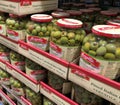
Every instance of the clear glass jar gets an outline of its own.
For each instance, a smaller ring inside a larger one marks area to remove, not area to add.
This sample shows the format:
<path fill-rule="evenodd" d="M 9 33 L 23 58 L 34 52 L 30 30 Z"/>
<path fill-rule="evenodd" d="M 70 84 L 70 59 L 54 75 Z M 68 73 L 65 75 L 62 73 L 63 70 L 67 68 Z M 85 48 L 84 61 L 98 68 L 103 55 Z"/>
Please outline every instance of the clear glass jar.
<path fill-rule="evenodd" d="M 38 64 L 29 59 L 26 58 L 25 61 L 25 71 L 27 75 L 28 75 L 35 80 L 39 82 L 41 80 L 47 79 L 46 78 L 46 70 L 43 68 Z"/>
<path fill-rule="evenodd" d="M 101 11 L 100 14 L 100 16 L 96 17 L 96 23 L 97 25 L 102 24 L 106 24 L 108 20 L 116 18 L 117 14 L 117 12 L 105 11 Z"/>
<path fill-rule="evenodd" d="M 94 11 L 89 9 L 80 9 L 80 10 L 82 13 L 83 14 L 79 17 L 82 19 L 80 19 L 83 23 L 83 27 L 86 31 L 87 33 L 91 32 L 91 29 L 93 25 L 94 19 Z"/>
<path fill-rule="evenodd" d="M 119 69 L 120 61 L 120 28 L 115 26 L 109 25 L 95 25 L 97 26 L 93 26 L 92 31 L 93 33 L 86 36 L 83 41 L 82 47 L 82 51 L 79 64 L 80 66 L 85 68 L 96 73 L 98 73 L 102 75 L 111 79 L 112 79 L 116 78 L 120 71 Z"/>
<path fill-rule="evenodd" d="M 58 30 L 53 30 L 51 33 L 50 51 L 49 53 L 54 55 L 65 60 L 69 62 L 73 60 L 77 57 L 79 56 L 81 44 L 86 33 L 85 32 L 81 27 L 82 27 L 82 22 L 78 20 L 66 18 L 62 19 L 59 19 L 57 22 L 58 28 L 59 26 Z"/>
<path fill-rule="evenodd" d="M 18 16 L 13 14 L 9 14 L 10 17 L 6 20 L 7 32 L 7 36 L 11 39 L 16 41 L 21 40 L 25 41 L 25 36 L 26 38 L 25 31 L 25 27 L 27 22 L 26 17 L 27 16 Z"/>
<path fill-rule="evenodd" d="M 74 10 L 67 10 L 66 12 L 70 14 L 70 18 L 76 19 L 80 20 L 82 18 L 80 18 L 82 14 L 82 12 Z"/>
<path fill-rule="evenodd" d="M 94 94 L 79 86 L 75 84 L 73 84 L 74 93 L 75 101 L 81 105 L 102 105 L 102 98 Z"/>
<path fill-rule="evenodd" d="M 26 97 L 30 102 L 32 105 L 42 105 L 42 95 L 40 93 L 36 93 L 32 90 L 28 88 L 25 88 Z"/>
<path fill-rule="evenodd" d="M 49 46 L 49 42 L 50 34 L 52 30 L 53 26 L 52 25 L 52 21 L 51 23 L 52 19 L 52 16 L 44 14 L 34 14 L 36 15 L 32 15 L 31 18 L 32 22 L 28 25 L 27 26 L 26 33 L 27 31 L 27 43 L 28 43 L 42 50 L 47 51 L 48 51 Z"/>

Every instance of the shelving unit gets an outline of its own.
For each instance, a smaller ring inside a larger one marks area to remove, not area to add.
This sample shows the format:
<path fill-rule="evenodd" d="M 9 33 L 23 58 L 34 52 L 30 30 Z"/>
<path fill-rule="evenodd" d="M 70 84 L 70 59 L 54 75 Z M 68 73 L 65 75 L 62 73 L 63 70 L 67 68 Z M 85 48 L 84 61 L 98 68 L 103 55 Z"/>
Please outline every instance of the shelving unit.
<path fill-rule="evenodd" d="M 59 58 L 55 57 L 55 56 L 48 53 L 39 49 L 35 48 L 34 46 L 30 45 L 25 42 L 21 41 L 15 41 L 10 39 L 5 36 L 0 34 L 0 43 L 9 48 L 28 58 L 52 72 L 66 80 L 68 80 L 74 83 L 99 96 L 115 104 L 116 105 L 120 105 L 120 83 L 114 81 L 97 74 L 90 72 L 73 63 L 74 62 L 68 62 Z M 37 93 L 39 92 L 45 96 L 58 105 L 78 105 L 78 104 L 65 96 L 49 86 L 43 82 L 40 82 L 40 83 L 30 77 L 23 72 L 18 69 L 9 63 L 4 61 L 0 59 L 0 68 L 1 68 L 6 71 L 11 75 L 23 83 Z M 30 7 L 30 5 L 28 6 L 35 10 L 25 13 L 22 10 L 26 8 L 28 7 L 19 7 L 21 5 L 18 3 L 5 1 L 1 0 L 0 3 L 2 3 L 0 6 L 0 10 L 4 11 L 5 12 L 14 13 L 18 15 L 21 15 L 35 13 L 44 11 L 48 10 L 52 10 L 56 9 L 58 4 L 56 3 L 59 1 L 55 0 L 51 1 L 46 4 L 47 1 L 46 0 L 43 4 L 45 5 L 45 8 L 43 11 L 42 9 L 38 11 L 39 8 L 37 6 L 40 6 L 42 3 L 37 4 L 37 1 L 35 5 L 36 7 L 34 7 L 34 2 Z M 9 88 L 2 84 L 3 89 L 4 88 L 10 93 L 23 105 L 33 105 L 23 97 L 18 97 L 13 94 L 10 90 Z M 0 90 L 0 95 L 11 105 L 16 105 L 9 97 Z M 5 10 L 6 7 L 4 6 L 5 4 L 17 6 L 17 7 L 13 7 L 17 9 L 15 10 L 14 8 L 14 10 L 10 7 L 6 9 Z M 47 9 L 46 6 L 50 5 L 49 6 Z M 18 6 L 21 10 L 20 10 L 17 8 Z"/>

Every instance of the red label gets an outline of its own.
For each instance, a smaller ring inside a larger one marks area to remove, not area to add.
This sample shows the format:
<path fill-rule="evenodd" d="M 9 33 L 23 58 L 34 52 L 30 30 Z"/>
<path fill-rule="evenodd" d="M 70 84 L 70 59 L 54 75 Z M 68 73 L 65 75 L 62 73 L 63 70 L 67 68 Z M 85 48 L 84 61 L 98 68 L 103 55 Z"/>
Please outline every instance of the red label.
<path fill-rule="evenodd" d="M 87 54 L 83 52 L 81 52 L 81 56 L 84 60 L 88 62 L 93 66 L 99 68 L 100 67 L 100 63 L 93 58 Z"/>
<path fill-rule="evenodd" d="M 36 70 L 34 71 L 33 72 L 32 70 L 31 75 L 37 75 L 41 74 L 45 72 L 44 70 Z"/>
<path fill-rule="evenodd" d="M 38 42 L 42 44 L 47 44 L 47 40 L 45 38 L 41 38 L 34 36 L 29 36 L 28 39 L 30 42 Z"/>
<path fill-rule="evenodd" d="M 14 36 L 18 36 L 19 35 L 18 32 L 17 32 L 13 30 L 7 30 L 7 33 Z"/>
<path fill-rule="evenodd" d="M 85 74 L 78 70 L 74 69 L 72 69 L 71 72 L 80 76 L 86 79 L 87 80 L 91 79 Z"/>
<path fill-rule="evenodd" d="M 62 49 L 58 46 L 56 45 L 52 42 L 50 42 L 50 47 L 57 52 L 60 53 L 62 52 Z"/>
<path fill-rule="evenodd" d="M 26 45 L 20 44 L 20 47 L 26 50 L 28 50 L 28 47 Z"/>
<path fill-rule="evenodd" d="M 31 0 L 21 0 L 21 1 L 20 5 L 23 6 L 27 6 L 32 4 Z"/>
<path fill-rule="evenodd" d="M 25 62 L 16 62 L 15 64 L 16 66 L 20 66 L 25 65 Z"/>

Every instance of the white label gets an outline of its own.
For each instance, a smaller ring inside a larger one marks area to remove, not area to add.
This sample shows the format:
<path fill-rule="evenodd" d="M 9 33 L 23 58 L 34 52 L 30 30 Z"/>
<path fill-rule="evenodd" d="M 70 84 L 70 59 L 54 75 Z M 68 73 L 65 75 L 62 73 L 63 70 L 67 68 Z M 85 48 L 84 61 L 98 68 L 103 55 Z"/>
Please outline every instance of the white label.
<path fill-rule="evenodd" d="M 108 85 L 103 83 L 91 78 L 90 81 L 91 82 L 89 86 L 90 90 L 94 93 L 101 97 L 103 97 L 103 98 L 108 100 L 113 103 L 117 105 L 120 105 L 120 90 L 114 88 Z"/>
<path fill-rule="evenodd" d="M 24 92 L 23 88 L 16 88 L 12 87 L 12 91 L 14 94 L 20 96 L 18 95 L 23 96 L 24 96 Z"/>
<path fill-rule="evenodd" d="M 5 61 L 9 62 L 9 53 L 4 52 L 0 52 L 0 59 L 4 60 Z"/>
<path fill-rule="evenodd" d="M 6 65 L 4 63 L 0 62 L 0 67 L 4 70 L 6 70 Z"/>
<path fill-rule="evenodd" d="M 67 102 L 55 94 L 50 91 L 50 90 L 46 88 L 41 86 L 41 93 L 51 100 L 52 101 L 58 105 L 71 105 L 71 104 Z"/>
<path fill-rule="evenodd" d="M 44 67 L 49 70 L 53 72 L 61 77 L 65 79 L 67 78 L 68 68 L 50 59 L 38 53 L 31 50 L 29 50 L 29 52 L 30 56 L 31 54 L 30 59 Z"/>
<path fill-rule="evenodd" d="M 50 44 L 50 54 L 52 54 L 67 61 L 70 62 L 71 62 L 80 55 L 80 46 L 74 47 L 67 47 L 58 45 L 52 42 Z"/>
<path fill-rule="evenodd" d="M 18 51 L 18 45 L 15 43 L 4 38 L 0 36 L 0 43 L 15 51 Z"/>
<path fill-rule="evenodd" d="M 68 79 L 73 82 L 81 86 L 81 87 L 88 88 L 90 84 L 90 77 L 81 72 L 79 72 L 79 70 L 70 69 L 69 72 L 69 74 Z M 73 73 L 73 71 L 74 71 L 74 72 Z"/>
<path fill-rule="evenodd" d="M 23 83 L 34 91 L 37 92 L 39 91 L 39 85 L 34 83 L 22 75 L 15 71 L 14 72 L 13 76 L 19 80 Z"/>
<path fill-rule="evenodd" d="M 14 74 L 14 71 L 11 67 L 7 66 L 6 67 L 6 71 L 12 75 Z"/>

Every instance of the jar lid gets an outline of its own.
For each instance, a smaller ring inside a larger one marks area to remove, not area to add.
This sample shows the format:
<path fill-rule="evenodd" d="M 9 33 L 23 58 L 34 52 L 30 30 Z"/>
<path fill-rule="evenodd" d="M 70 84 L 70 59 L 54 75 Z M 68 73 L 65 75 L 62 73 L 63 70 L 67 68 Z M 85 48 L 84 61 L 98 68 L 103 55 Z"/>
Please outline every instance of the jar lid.
<path fill-rule="evenodd" d="M 67 10 L 66 13 L 67 11 L 70 15 L 75 16 L 79 16 L 83 13 L 81 11 L 71 10 Z"/>
<path fill-rule="evenodd" d="M 104 11 L 99 12 L 104 15 L 111 16 L 116 16 L 117 14 L 117 12 L 113 12 L 108 10 Z"/>
<path fill-rule="evenodd" d="M 95 11 L 88 9 L 87 9 L 80 9 L 81 12 L 86 13 L 90 13 Z"/>
<path fill-rule="evenodd" d="M 120 20 L 118 19 L 114 19 L 112 20 L 108 20 L 107 23 L 109 25 L 120 26 Z"/>
<path fill-rule="evenodd" d="M 120 20 L 120 16 L 115 17 Z"/>
<path fill-rule="evenodd" d="M 70 16 L 70 14 L 66 12 L 62 12 L 54 11 L 56 12 L 52 12 L 52 16 L 58 18 L 65 18 Z"/>
<path fill-rule="evenodd" d="M 79 7 L 80 6 L 84 6 L 84 3 L 74 3 L 73 6 Z"/>
<path fill-rule="evenodd" d="M 58 8 L 55 10 L 61 12 L 64 11 L 63 9 L 59 8 Z"/>
<path fill-rule="evenodd" d="M 91 7 L 97 7 L 99 5 L 97 4 L 87 4 L 84 6 L 88 8 Z"/>
<path fill-rule="evenodd" d="M 61 27 L 70 28 L 78 28 L 82 27 L 82 24 L 84 24 L 80 21 L 75 19 L 65 18 L 64 19 L 60 19 L 57 21 L 57 25 Z"/>
<path fill-rule="evenodd" d="M 96 25 L 92 27 L 92 32 L 97 35 L 102 36 L 108 37 L 111 38 L 120 38 L 120 27 L 119 26 L 107 25 Z"/>
<path fill-rule="evenodd" d="M 52 20 L 52 16 L 44 14 L 35 14 L 31 16 L 31 20 L 38 22 L 51 22 Z"/>
<path fill-rule="evenodd" d="M 100 8 L 95 7 L 93 8 L 88 8 L 94 11 L 100 11 L 102 9 Z"/>

